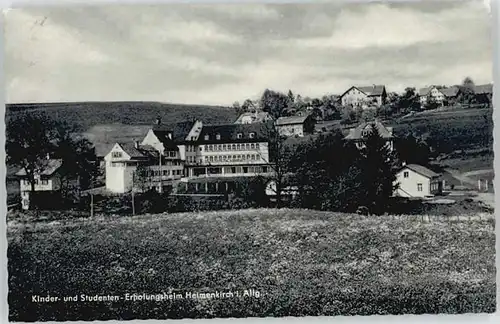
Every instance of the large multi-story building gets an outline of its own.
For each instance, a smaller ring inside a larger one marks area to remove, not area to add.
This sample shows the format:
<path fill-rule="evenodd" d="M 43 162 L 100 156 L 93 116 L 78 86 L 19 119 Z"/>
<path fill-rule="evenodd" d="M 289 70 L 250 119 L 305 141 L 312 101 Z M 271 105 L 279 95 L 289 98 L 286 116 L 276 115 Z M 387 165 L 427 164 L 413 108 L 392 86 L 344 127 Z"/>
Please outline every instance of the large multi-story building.
<path fill-rule="evenodd" d="M 265 135 L 266 123 L 260 123 L 219 125 L 205 125 L 200 121 L 184 122 L 171 125 L 163 125 L 160 120 L 148 132 L 142 142 L 131 144 L 116 143 L 112 150 L 106 156 L 106 187 L 110 192 L 123 193 L 132 189 L 140 191 L 144 189 L 155 188 L 162 190 L 169 186 L 175 187 L 179 181 L 188 182 L 194 179 L 221 177 L 225 178 L 264 175 L 271 174 L 271 165 L 269 155 L 269 144 Z"/>

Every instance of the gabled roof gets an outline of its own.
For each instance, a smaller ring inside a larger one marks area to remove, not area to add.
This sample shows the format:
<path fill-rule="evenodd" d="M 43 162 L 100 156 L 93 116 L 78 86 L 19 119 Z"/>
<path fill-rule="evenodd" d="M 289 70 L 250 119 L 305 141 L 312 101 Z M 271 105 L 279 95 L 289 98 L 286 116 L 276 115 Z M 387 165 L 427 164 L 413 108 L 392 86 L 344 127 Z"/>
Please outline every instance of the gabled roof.
<path fill-rule="evenodd" d="M 476 85 L 474 88 L 474 92 L 477 94 L 492 94 L 493 92 L 493 84 L 486 84 L 482 85 Z"/>
<path fill-rule="evenodd" d="M 143 158 L 146 156 L 143 154 L 136 148 L 134 143 L 127 143 L 119 142 L 118 144 L 123 150 L 126 153 L 132 158 Z"/>
<path fill-rule="evenodd" d="M 384 85 L 374 85 L 370 86 L 363 86 L 355 87 L 358 89 L 363 92 L 368 96 L 380 96 L 383 94 L 385 87 Z"/>
<path fill-rule="evenodd" d="M 196 121 L 184 121 L 186 122 L 181 122 L 173 124 L 166 124 L 154 125 L 152 129 L 155 132 L 159 132 L 158 134 L 163 137 L 170 132 L 172 133 L 172 140 L 176 143 L 184 141 L 187 136 L 194 125 Z M 158 137 L 158 135 L 154 134 Z"/>
<path fill-rule="evenodd" d="M 438 90 L 446 97 L 453 97 L 457 96 L 457 95 L 460 90 L 458 87 L 452 86 L 454 87 L 447 88 L 443 88 Z"/>
<path fill-rule="evenodd" d="M 63 162 L 61 159 L 47 159 L 49 160 L 45 160 L 41 161 L 41 164 L 40 169 L 42 171 L 37 174 L 45 176 L 50 176 L 56 172 L 62 166 Z M 27 174 L 25 169 L 23 168 L 16 173 L 17 176 L 26 176 Z"/>
<path fill-rule="evenodd" d="M 241 123 L 243 118 L 247 117 L 251 117 L 254 123 L 255 122 L 262 122 L 271 118 L 269 113 L 265 112 L 258 112 L 254 113 L 250 112 L 246 112 L 246 113 L 241 114 L 235 122 L 236 123 Z"/>
<path fill-rule="evenodd" d="M 304 116 L 297 116 L 285 117 L 281 117 L 276 120 L 276 124 L 277 126 L 286 125 L 299 124 L 303 124 L 310 115 L 306 115 Z"/>
<path fill-rule="evenodd" d="M 364 93 L 368 96 L 381 96 L 385 90 L 385 86 L 383 85 L 374 85 L 370 86 L 352 86 L 341 95 L 338 97 L 341 98 L 347 93 L 354 88 Z"/>
<path fill-rule="evenodd" d="M 406 165 L 401 168 L 401 171 L 405 169 L 409 169 L 425 177 L 430 179 L 439 177 L 440 175 L 429 169 L 423 166 L 416 164 L 409 164 L 407 165 Z"/>
<path fill-rule="evenodd" d="M 219 143 L 236 142 L 267 141 L 265 133 L 267 122 L 262 123 L 238 124 L 214 125 L 207 125 L 203 126 L 199 137 L 197 143 Z M 253 137 L 250 137 L 250 133 L 254 133 Z M 217 139 L 217 135 L 220 135 L 220 140 Z M 241 138 L 238 138 L 238 134 L 241 134 Z M 208 139 L 204 138 L 208 135 Z"/>
<path fill-rule="evenodd" d="M 429 92 L 435 87 L 431 86 L 433 87 L 428 87 L 420 88 L 418 92 L 419 95 L 421 96 L 425 96 L 429 94 Z"/>
<path fill-rule="evenodd" d="M 346 139 L 351 140 L 356 140 L 364 138 L 362 132 L 369 127 L 372 127 L 374 124 L 377 129 L 378 129 L 379 133 L 382 138 L 391 138 L 393 137 L 392 132 L 392 128 L 390 127 L 386 127 L 379 121 L 375 121 L 371 122 L 364 122 L 359 125 L 355 128 L 351 129 L 349 133 L 346 137 Z"/>
<path fill-rule="evenodd" d="M 154 134 L 163 145 L 165 149 L 166 150 L 170 150 L 170 151 L 174 150 L 178 150 L 178 146 L 175 143 L 173 139 L 171 139 L 174 137 L 173 133 L 169 131 L 165 131 L 153 130 Z M 172 138 L 168 137 L 171 135 L 173 137 Z M 179 141 L 181 140 L 179 137 Z"/>

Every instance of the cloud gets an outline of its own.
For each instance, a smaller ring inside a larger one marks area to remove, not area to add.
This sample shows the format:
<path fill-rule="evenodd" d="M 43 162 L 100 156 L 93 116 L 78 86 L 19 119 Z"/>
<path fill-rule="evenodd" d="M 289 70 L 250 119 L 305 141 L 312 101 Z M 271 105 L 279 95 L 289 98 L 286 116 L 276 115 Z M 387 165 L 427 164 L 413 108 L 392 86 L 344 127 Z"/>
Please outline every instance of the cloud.
<path fill-rule="evenodd" d="M 407 86 L 419 87 L 428 84 L 455 84 L 468 75 L 478 83 L 491 82 L 491 36 L 489 16 L 482 2 L 438 2 L 425 1 L 409 3 L 344 4 L 204 5 L 102 6 L 13 9 L 5 16 L 7 101 L 153 100 L 186 103 L 226 104 L 259 96 L 266 87 L 284 91 L 289 89 L 304 96 L 321 96 L 327 93 L 340 93 L 353 84 L 384 83 L 390 91 L 402 90 Z"/>

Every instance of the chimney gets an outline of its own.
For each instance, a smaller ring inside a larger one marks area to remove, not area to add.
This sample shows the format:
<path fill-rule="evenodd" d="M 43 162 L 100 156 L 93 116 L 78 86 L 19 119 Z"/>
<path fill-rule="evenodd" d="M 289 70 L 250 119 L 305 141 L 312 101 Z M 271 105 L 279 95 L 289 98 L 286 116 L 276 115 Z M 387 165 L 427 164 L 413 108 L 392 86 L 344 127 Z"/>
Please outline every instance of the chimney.
<path fill-rule="evenodd" d="M 167 135 L 169 139 L 172 139 L 172 133 L 170 132 L 168 132 L 168 135 Z"/>
<path fill-rule="evenodd" d="M 406 166 L 406 162 L 404 160 L 402 163 L 402 166 Z"/>
<path fill-rule="evenodd" d="M 51 156 L 50 158 L 50 153 L 47 153 L 46 155 L 46 159 L 49 160 L 50 160 Z"/>
<path fill-rule="evenodd" d="M 161 117 L 157 117 L 156 120 L 156 125 L 160 125 L 161 123 Z"/>
<path fill-rule="evenodd" d="M 134 145 L 136 149 L 139 148 L 139 141 L 134 140 Z"/>

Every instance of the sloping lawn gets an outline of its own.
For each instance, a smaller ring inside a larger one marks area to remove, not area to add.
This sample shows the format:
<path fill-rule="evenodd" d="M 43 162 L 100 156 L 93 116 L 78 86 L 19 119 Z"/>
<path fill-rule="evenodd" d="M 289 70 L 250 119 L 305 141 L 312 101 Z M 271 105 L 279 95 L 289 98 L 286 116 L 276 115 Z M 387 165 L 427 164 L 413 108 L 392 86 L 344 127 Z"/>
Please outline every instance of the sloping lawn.
<path fill-rule="evenodd" d="M 495 239 L 493 219 L 421 222 L 419 217 L 397 219 L 390 216 L 374 217 L 302 210 L 244 210 L 238 211 L 193 213 L 84 220 L 72 220 L 61 223 L 40 223 L 28 227 L 12 221 L 8 223 L 9 293 L 10 319 L 20 321 L 51 320 L 159 318 L 331 315 L 367 315 L 374 314 L 495 312 Z M 69 302 L 35 303 L 31 295 L 50 296 L 100 295 L 155 294 L 172 291 L 182 295 L 186 292 L 241 291 L 251 288 L 260 293 L 260 297 L 251 296 L 206 300 L 180 299 L 157 301 Z"/>

